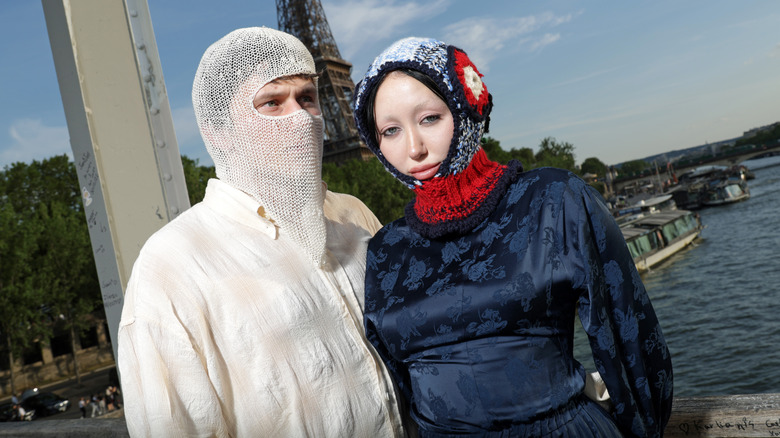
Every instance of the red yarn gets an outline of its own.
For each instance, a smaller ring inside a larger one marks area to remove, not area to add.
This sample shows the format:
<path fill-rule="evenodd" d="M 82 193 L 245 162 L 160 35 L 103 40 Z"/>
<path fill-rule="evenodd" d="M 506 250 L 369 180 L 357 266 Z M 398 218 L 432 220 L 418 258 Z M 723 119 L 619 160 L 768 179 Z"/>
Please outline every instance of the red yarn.
<path fill-rule="evenodd" d="M 455 61 L 454 66 L 458 79 L 463 89 L 465 97 L 471 106 L 482 116 L 485 107 L 489 101 L 489 95 L 485 83 L 481 83 L 482 89 L 478 99 L 465 81 L 464 68 L 470 66 L 480 78 L 483 76 L 465 53 L 459 50 L 454 50 Z"/>
<path fill-rule="evenodd" d="M 419 187 L 415 189 L 416 197 L 414 204 L 414 210 L 417 216 L 423 223 L 434 224 L 446 221 L 464 219 L 480 207 L 487 196 L 494 188 L 507 167 L 489 160 L 483 149 L 479 148 L 468 167 L 462 173 L 427 180 Z"/>

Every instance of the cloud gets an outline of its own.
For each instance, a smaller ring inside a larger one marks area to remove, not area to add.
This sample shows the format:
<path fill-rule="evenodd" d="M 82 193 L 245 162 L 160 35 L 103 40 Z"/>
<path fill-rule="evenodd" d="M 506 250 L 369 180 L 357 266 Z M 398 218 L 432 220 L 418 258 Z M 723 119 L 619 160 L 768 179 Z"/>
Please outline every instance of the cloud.
<path fill-rule="evenodd" d="M 769 55 L 770 58 L 780 58 L 780 43 L 779 43 L 775 45 L 770 52 Z"/>
<path fill-rule="evenodd" d="M 566 86 L 581 82 L 598 77 L 603 75 L 608 74 L 617 70 L 622 67 L 616 67 L 612 68 L 593 72 L 585 75 L 554 84 L 549 87 L 554 88 Z"/>
<path fill-rule="evenodd" d="M 19 162 L 29 163 L 33 161 L 47 159 L 58 155 L 67 154 L 72 161 L 72 151 L 70 146 L 68 130 L 66 126 L 46 126 L 41 119 L 15 119 L 8 128 L 8 135 L 11 141 L 0 147 L 0 168 L 12 163 Z"/>
<path fill-rule="evenodd" d="M 548 45 L 552 44 L 560 39 L 560 34 L 550 34 L 548 33 L 539 38 L 531 41 L 529 45 L 530 50 L 533 51 L 540 50 Z"/>
<path fill-rule="evenodd" d="M 445 11 L 452 0 L 440 0 L 421 2 L 410 1 L 402 3 L 392 0 L 350 0 L 337 3 L 327 2 L 323 4 L 331 31 L 338 44 L 342 59 L 350 59 L 363 49 L 375 42 L 392 38 L 399 34 L 404 27 L 415 21 L 419 21 L 421 17 L 430 18 Z"/>
<path fill-rule="evenodd" d="M 560 39 L 560 34 L 551 32 L 538 33 L 544 29 L 550 29 L 569 22 L 578 14 L 557 15 L 548 12 L 543 14 L 528 16 L 503 18 L 481 17 L 468 18 L 449 25 L 444 28 L 445 35 L 444 40 L 467 51 L 474 62 L 483 71 L 488 71 L 490 61 L 500 56 L 507 56 L 507 51 L 501 50 L 508 46 L 517 50 L 538 51 Z"/>

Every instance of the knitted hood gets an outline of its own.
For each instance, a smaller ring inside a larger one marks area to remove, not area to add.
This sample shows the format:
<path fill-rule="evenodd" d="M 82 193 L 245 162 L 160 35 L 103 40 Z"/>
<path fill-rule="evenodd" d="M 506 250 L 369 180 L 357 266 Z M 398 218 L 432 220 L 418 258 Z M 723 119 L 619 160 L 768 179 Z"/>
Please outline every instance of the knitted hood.
<path fill-rule="evenodd" d="M 492 102 L 492 98 L 481 79 L 481 75 L 464 51 L 455 47 L 433 39 L 409 37 L 398 41 L 385 50 L 373 61 L 363 79 L 358 83 L 354 97 L 355 119 L 361 138 L 369 148 L 379 159 L 388 171 L 411 189 L 420 186 L 422 182 L 410 176 L 404 175 L 388 162 L 380 150 L 373 128 L 368 126 L 367 102 L 371 94 L 389 72 L 403 68 L 416 70 L 432 78 L 445 98 L 448 107 L 453 116 L 454 132 L 447 157 L 442 163 L 435 178 L 458 174 L 466 168 L 479 148 L 482 135 L 487 131 Z"/>

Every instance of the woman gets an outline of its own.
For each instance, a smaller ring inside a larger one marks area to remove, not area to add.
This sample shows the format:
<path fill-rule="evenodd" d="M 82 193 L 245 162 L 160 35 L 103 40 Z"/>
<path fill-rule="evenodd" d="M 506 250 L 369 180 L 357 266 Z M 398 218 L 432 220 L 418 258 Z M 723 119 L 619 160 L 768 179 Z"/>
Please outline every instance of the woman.
<path fill-rule="evenodd" d="M 524 172 L 516 160 L 504 166 L 489 160 L 480 145 L 493 101 L 477 69 L 463 51 L 435 40 L 410 38 L 395 43 L 374 60 L 355 94 L 355 118 L 362 138 L 390 173 L 414 191 L 417 197 L 407 206 L 404 217 L 384 227 L 370 242 L 367 263 L 365 329 L 396 379 L 422 436 L 476 435 L 503 436 L 661 436 L 670 413 L 672 397 L 672 371 L 669 353 L 652 307 L 619 230 L 597 193 L 568 171 L 546 168 Z M 614 409 L 612 415 L 583 395 L 585 371 L 571 354 L 576 311 L 590 340 L 595 365 L 606 383 Z"/>

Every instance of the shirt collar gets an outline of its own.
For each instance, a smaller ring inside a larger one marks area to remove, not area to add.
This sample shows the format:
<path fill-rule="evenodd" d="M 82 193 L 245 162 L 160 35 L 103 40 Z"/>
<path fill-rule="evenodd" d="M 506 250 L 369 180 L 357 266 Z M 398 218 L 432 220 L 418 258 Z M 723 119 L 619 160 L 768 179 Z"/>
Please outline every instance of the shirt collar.
<path fill-rule="evenodd" d="M 258 230 L 273 239 L 278 239 L 278 234 L 277 227 L 271 219 L 269 219 L 264 209 L 259 202 L 249 195 L 218 179 L 209 179 L 203 203 L 223 215 L 228 215 L 231 219 Z"/>

